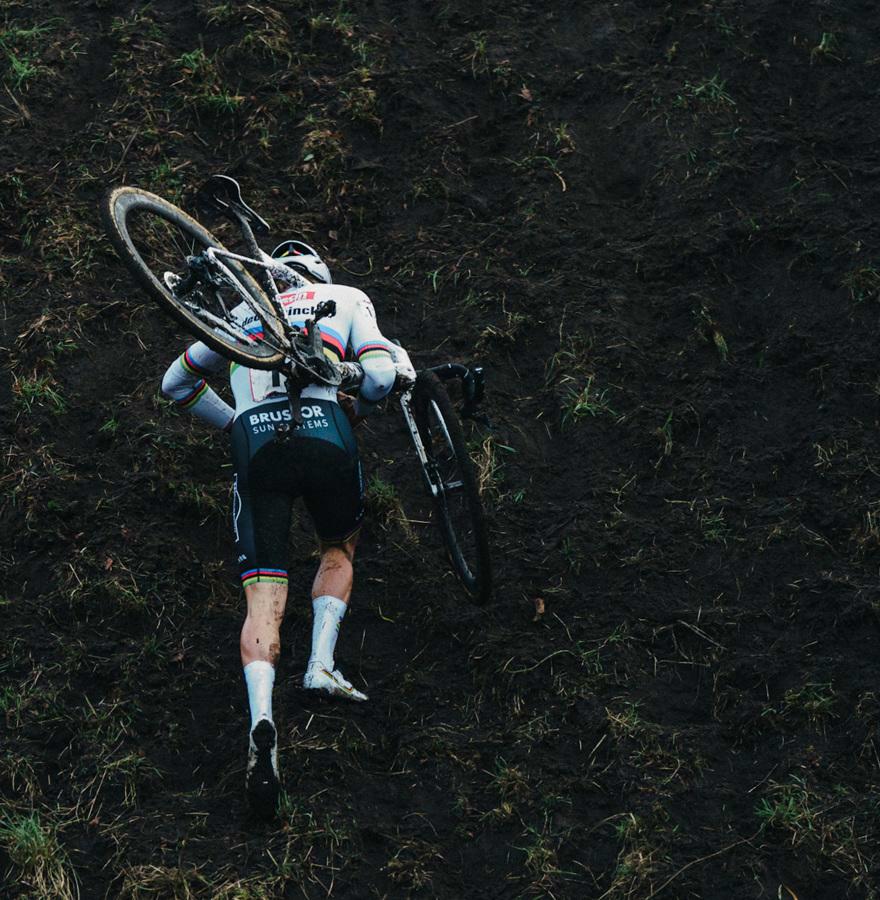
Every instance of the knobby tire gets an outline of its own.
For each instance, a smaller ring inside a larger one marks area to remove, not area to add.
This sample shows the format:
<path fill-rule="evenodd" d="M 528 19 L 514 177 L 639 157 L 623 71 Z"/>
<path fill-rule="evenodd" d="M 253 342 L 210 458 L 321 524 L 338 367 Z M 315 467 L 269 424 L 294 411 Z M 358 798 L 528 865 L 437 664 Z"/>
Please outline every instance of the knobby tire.
<path fill-rule="evenodd" d="M 199 318 L 171 292 L 162 279 L 162 272 L 155 271 L 139 252 L 130 232 L 134 219 L 153 217 L 177 228 L 181 237 L 192 243 L 181 251 L 189 250 L 189 255 L 194 255 L 208 247 L 225 249 L 222 243 L 197 221 L 173 204 L 156 195 L 142 189 L 123 186 L 110 189 L 101 205 L 101 214 L 105 230 L 115 250 L 135 280 L 159 305 L 185 328 L 210 347 L 233 361 L 252 368 L 275 369 L 284 359 L 283 351 L 257 339 L 251 345 L 239 342 Z M 248 304 L 254 312 L 258 307 L 269 322 L 277 322 L 277 315 L 265 293 L 252 276 L 241 265 L 224 260 L 250 298 Z M 185 251 L 175 262 L 177 274 L 185 274 Z M 284 333 L 279 324 L 277 333 Z"/>
<path fill-rule="evenodd" d="M 482 506 L 475 469 L 467 449 L 460 421 L 443 383 L 431 372 L 420 372 L 413 395 L 413 405 L 417 427 L 431 464 L 444 481 L 458 480 L 462 483 L 451 491 L 443 490 L 433 498 L 441 529 L 453 567 L 472 600 L 477 603 L 485 603 L 491 596 L 492 581 L 488 531 Z"/>

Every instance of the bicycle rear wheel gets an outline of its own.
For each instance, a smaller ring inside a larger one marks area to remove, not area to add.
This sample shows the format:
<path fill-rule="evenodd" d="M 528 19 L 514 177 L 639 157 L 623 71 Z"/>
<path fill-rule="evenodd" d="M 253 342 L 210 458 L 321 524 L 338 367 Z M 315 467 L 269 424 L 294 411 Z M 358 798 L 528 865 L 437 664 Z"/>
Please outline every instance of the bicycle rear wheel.
<path fill-rule="evenodd" d="M 442 382 L 432 372 L 420 372 L 413 393 L 413 408 L 417 426 L 428 460 L 426 475 L 432 487 L 433 498 L 444 538 L 454 569 L 472 599 L 478 603 L 485 603 L 491 595 L 492 580 L 488 533 L 478 488 L 474 466 L 468 453 L 460 421 Z"/>
<path fill-rule="evenodd" d="M 145 190 L 123 186 L 111 189 L 104 198 L 100 211 L 106 232 L 120 258 L 140 286 L 185 328 L 222 355 L 251 368 L 274 369 L 283 361 L 286 344 L 283 327 L 268 297 L 248 271 L 239 263 L 224 258 L 223 262 L 232 272 L 238 284 L 222 283 L 217 285 L 201 282 L 181 297 L 169 286 L 187 276 L 186 257 L 196 256 L 209 247 L 225 249 L 215 237 L 194 219 L 171 203 Z"/>

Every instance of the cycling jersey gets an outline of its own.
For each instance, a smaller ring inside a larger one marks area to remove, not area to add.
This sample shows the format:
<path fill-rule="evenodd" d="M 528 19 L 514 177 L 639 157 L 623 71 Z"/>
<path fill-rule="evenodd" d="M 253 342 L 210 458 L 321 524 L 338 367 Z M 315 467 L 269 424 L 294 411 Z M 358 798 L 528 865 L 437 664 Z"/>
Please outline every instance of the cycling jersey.
<path fill-rule="evenodd" d="M 362 291 L 348 286 L 315 284 L 287 291 L 279 297 L 289 323 L 302 327 L 320 302 L 333 300 L 336 304 L 335 314 L 321 319 L 320 326 L 325 354 L 331 361 L 340 361 L 348 355 L 363 366 L 364 379 L 359 392 L 359 411 L 365 412 L 391 390 L 396 376 L 389 343 L 379 331 L 372 304 Z M 233 419 L 253 408 L 287 396 L 285 380 L 280 373 L 251 369 L 233 363 L 230 367 L 230 381 L 235 403 L 234 409 L 224 402 L 207 383 L 206 378 L 218 373 L 229 364 L 227 359 L 201 342 L 195 342 L 166 371 L 162 384 L 163 393 L 178 405 L 215 427 L 228 428 Z M 256 336 L 261 335 L 262 323 L 243 303 L 234 312 L 245 331 Z M 309 385 L 302 392 L 302 398 L 336 400 L 336 389 L 327 386 Z"/>
<path fill-rule="evenodd" d="M 260 581 L 287 582 L 286 554 L 292 502 L 302 495 L 322 542 L 341 543 L 358 530 L 363 516 L 363 478 L 355 439 L 348 420 L 337 403 L 336 388 L 312 384 L 302 390 L 300 405 L 302 424 L 290 430 L 285 440 L 276 440 L 276 425 L 283 422 L 293 425 L 285 379 L 277 372 L 252 369 L 233 363 L 201 342 L 194 343 L 166 370 L 161 389 L 181 407 L 217 428 L 231 429 L 233 464 L 233 527 L 242 582 L 246 586 Z M 302 328 L 319 303 L 331 300 L 336 302 L 335 314 L 321 319 L 320 325 L 325 355 L 333 362 L 349 357 L 359 361 L 365 374 L 357 399 L 361 414 L 389 393 L 396 375 L 389 342 L 380 334 L 370 299 L 361 291 L 347 286 L 314 284 L 284 292 L 279 298 L 289 322 Z M 208 384 L 206 379 L 228 367 L 235 406 L 231 408 Z M 245 331 L 259 337 L 263 324 L 243 304 L 233 312 Z"/>

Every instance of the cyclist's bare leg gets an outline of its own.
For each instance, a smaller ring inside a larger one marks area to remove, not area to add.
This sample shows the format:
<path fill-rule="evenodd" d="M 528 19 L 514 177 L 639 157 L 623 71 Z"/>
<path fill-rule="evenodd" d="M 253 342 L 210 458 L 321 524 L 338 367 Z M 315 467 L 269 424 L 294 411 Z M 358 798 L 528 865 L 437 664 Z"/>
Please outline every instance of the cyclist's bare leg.
<path fill-rule="evenodd" d="M 352 687 L 335 667 L 335 650 L 337 636 L 350 599 L 353 580 L 353 560 L 357 539 L 355 535 L 346 541 L 338 544 L 321 543 L 321 561 L 312 586 L 312 601 L 314 617 L 311 654 L 304 679 L 304 687 L 312 689 L 318 689 L 335 696 L 340 696 L 355 700 L 367 700 L 366 696 Z"/>
<path fill-rule="evenodd" d="M 277 733 L 273 722 L 272 697 L 276 664 L 280 655 L 280 626 L 284 613 L 287 596 L 287 583 L 258 582 L 244 587 L 248 612 L 240 636 L 240 650 L 248 696 L 251 720 L 246 785 L 252 806 L 258 814 L 268 818 L 274 814 L 280 788 L 277 751 Z"/>
<path fill-rule="evenodd" d="M 329 544 L 320 541 L 321 561 L 312 586 L 312 599 L 327 595 L 339 598 L 345 603 L 349 604 L 353 581 L 353 560 L 358 538 L 358 533 L 341 544 Z"/>
<path fill-rule="evenodd" d="M 272 691 L 274 683 L 275 669 L 280 653 L 280 626 L 286 605 L 287 583 L 258 582 L 245 587 L 247 614 L 240 636 L 240 652 L 248 694 L 252 729 L 263 717 L 272 721 Z"/>
<path fill-rule="evenodd" d="M 280 625 L 284 615 L 287 596 L 287 583 L 257 582 L 244 588 L 247 606 L 247 615 L 241 631 L 240 648 L 243 667 L 254 661 L 262 660 L 275 665 L 280 655 Z"/>
<path fill-rule="evenodd" d="M 281 653 L 281 639 L 280 630 L 287 598 L 287 583 L 259 581 L 243 589 L 248 611 L 241 629 L 240 651 L 251 716 L 251 721 L 246 784 L 252 807 L 260 815 L 268 818 L 274 815 L 279 790 L 278 769 L 278 736 L 272 718 L 272 689 L 275 683 L 275 666 Z"/>

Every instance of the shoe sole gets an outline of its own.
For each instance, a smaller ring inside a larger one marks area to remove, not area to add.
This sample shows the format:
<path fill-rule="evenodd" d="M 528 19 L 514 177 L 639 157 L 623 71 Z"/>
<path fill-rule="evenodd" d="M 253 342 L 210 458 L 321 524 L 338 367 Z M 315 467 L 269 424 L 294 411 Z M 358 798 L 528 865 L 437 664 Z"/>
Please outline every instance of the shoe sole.
<path fill-rule="evenodd" d="M 276 748 L 277 738 L 275 729 L 266 719 L 256 725 L 251 737 L 256 748 L 256 762 L 247 777 L 247 793 L 252 811 L 263 819 L 272 819 L 275 815 L 280 789 L 280 784 L 272 765 L 272 751 Z"/>

